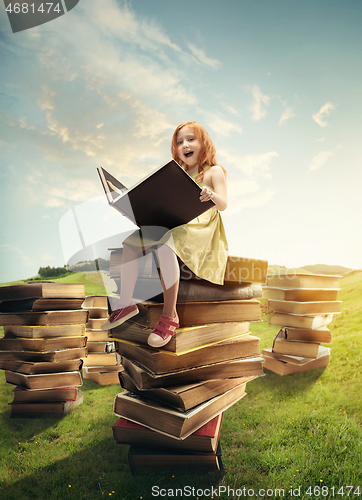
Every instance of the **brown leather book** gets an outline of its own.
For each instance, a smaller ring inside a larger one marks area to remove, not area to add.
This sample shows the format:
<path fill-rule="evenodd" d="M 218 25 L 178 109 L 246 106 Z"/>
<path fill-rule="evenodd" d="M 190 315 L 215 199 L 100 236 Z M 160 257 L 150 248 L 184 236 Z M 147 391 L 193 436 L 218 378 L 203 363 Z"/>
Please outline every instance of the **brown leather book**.
<path fill-rule="evenodd" d="M 261 320 L 261 309 L 259 300 L 233 300 L 231 301 L 209 302 L 200 302 L 178 303 L 177 310 L 180 324 L 180 328 L 216 323 L 233 322 L 249 322 Z M 158 321 L 162 313 L 163 304 L 148 301 L 138 304 L 139 314 L 132 319 L 138 324 L 150 328 L 154 328 Z"/>
<path fill-rule="evenodd" d="M 84 324 L 87 322 L 88 312 L 82 309 L 75 310 L 61 310 L 37 312 L 36 311 L 15 313 L 0 313 L 0 325 L 25 325 L 29 326 L 48 325 Z"/>
<path fill-rule="evenodd" d="M 316 315 L 332 313 L 336 313 L 340 312 L 340 301 L 316 301 L 310 302 L 298 301 L 276 300 L 270 299 L 268 302 L 268 309 L 275 312 L 291 314 L 308 315 Z"/>
<path fill-rule="evenodd" d="M 18 338 L 44 340 L 50 338 L 76 337 L 85 336 L 85 323 L 80 323 L 76 324 L 36 325 L 12 324 L 4 326 L 4 333 L 6 339 Z"/>
<path fill-rule="evenodd" d="M 208 380 L 236 378 L 242 377 L 263 376 L 263 365 L 264 359 L 258 355 L 258 357 L 246 358 L 217 363 L 169 373 L 160 375 L 155 375 L 150 372 L 145 370 L 134 362 L 126 358 L 122 358 L 122 364 L 124 368 L 130 375 L 134 383 L 139 390 L 173 386 L 178 385 L 183 385 Z"/>
<path fill-rule="evenodd" d="M 73 411 L 75 408 L 83 403 L 83 393 L 79 388 L 75 401 L 59 401 L 37 402 L 11 402 L 11 418 L 17 418 L 21 417 L 28 418 L 61 418 Z"/>
<path fill-rule="evenodd" d="M 265 260 L 228 255 L 227 262 L 224 278 L 225 284 L 236 284 L 265 283 L 267 276 L 268 262 Z M 159 266 L 157 255 L 154 251 L 146 251 L 146 255 L 139 260 L 139 276 L 143 278 L 152 278 L 157 280 L 159 276 L 158 267 Z M 110 256 L 110 275 L 112 279 L 119 280 L 120 276 L 122 256 L 122 248 L 112 248 Z M 201 283 L 209 283 L 198 277 L 179 259 L 180 271 L 180 281 L 192 282 L 195 280 Z M 224 285 L 216 285 L 221 291 Z"/>
<path fill-rule="evenodd" d="M 181 352 L 215 342 L 235 337 L 249 332 L 249 322 L 230 322 L 226 323 L 216 323 L 176 329 L 172 339 L 163 348 L 163 350 L 177 353 Z M 118 339 L 137 343 L 147 345 L 147 341 L 148 337 L 152 331 L 152 328 L 138 324 L 136 315 L 134 322 L 130 320 L 119 326 L 109 331 L 109 335 L 116 341 Z"/>
<path fill-rule="evenodd" d="M 340 276 L 330 275 L 301 274 L 300 274 L 293 273 L 289 274 L 283 274 L 267 275 L 267 287 L 292 288 L 310 288 L 339 289 L 340 285 Z"/>
<path fill-rule="evenodd" d="M 73 298 L 29 298 L 31 299 L 7 300 L 0 303 L 0 312 L 16 312 L 37 311 L 66 310 L 81 309 L 83 302 L 82 298 L 75 299 Z"/>
<path fill-rule="evenodd" d="M 60 299 L 69 298 L 84 298 L 84 284 L 70 283 L 42 282 L 31 282 L 23 284 L 0 287 L 0 300 L 6 301 L 13 300 L 36 298 L 56 298 Z"/>
<path fill-rule="evenodd" d="M 142 425 L 156 431 L 181 440 L 185 439 L 202 426 L 216 416 L 224 411 L 245 396 L 245 384 L 241 384 L 185 412 L 172 409 L 158 403 L 128 392 L 123 392 L 116 395 L 114 403 L 114 412 L 118 416 Z"/>
<path fill-rule="evenodd" d="M 14 337 L 14 338 L 6 336 L 7 337 L 0 338 L 0 351 L 25 351 L 40 352 L 57 350 L 81 348 L 86 347 L 87 339 L 83 336 L 44 338 L 30 338 Z M 19 327 L 23 329 L 27 327 Z M 84 333 L 84 326 L 83 331 Z"/>
<path fill-rule="evenodd" d="M 260 352 L 259 343 L 259 338 L 247 334 L 235 337 L 230 339 L 204 346 L 182 353 L 176 354 L 160 349 L 155 349 L 148 346 L 141 346 L 125 342 L 117 342 L 117 350 L 120 355 L 135 361 L 147 370 L 154 374 L 163 374 L 211 364 L 221 362 L 226 362 L 235 359 L 259 356 Z"/>
<path fill-rule="evenodd" d="M 64 387 L 75 386 L 82 386 L 82 379 L 79 371 L 38 374 L 31 375 L 5 370 L 5 376 L 6 382 L 28 389 L 47 389 Z"/>
<path fill-rule="evenodd" d="M 181 385 L 166 387 L 155 388 L 147 390 L 138 390 L 127 370 L 124 370 L 118 374 L 119 380 L 123 388 L 128 391 L 138 394 L 152 400 L 160 402 L 160 403 L 182 411 L 185 411 L 206 401 L 211 398 L 223 393 L 239 384 L 246 383 L 256 378 L 256 376 L 225 379 L 221 379 L 202 381 Z"/>
<path fill-rule="evenodd" d="M 263 350 L 263 354 L 265 361 L 263 367 L 279 375 L 283 376 L 295 373 L 306 371 L 312 369 L 324 367 L 329 365 L 330 359 L 329 355 L 321 357 L 322 358 L 313 359 L 308 363 L 301 365 L 299 365 L 271 357 L 264 352 L 266 350 Z"/>
<path fill-rule="evenodd" d="M 180 449 L 165 449 L 135 446 L 134 445 L 129 448 L 128 457 L 130 467 L 132 474 L 143 474 L 145 470 L 155 471 L 164 470 L 171 472 L 178 468 L 187 468 L 195 473 L 195 469 L 211 472 L 218 472 L 223 470 L 222 457 L 220 441 L 215 452 L 207 453 L 200 453 L 178 450 Z"/>
<path fill-rule="evenodd" d="M 31 375 L 34 374 L 41 374 L 61 372 L 69 372 L 73 371 L 80 370 L 82 366 L 82 362 L 79 358 L 74 360 L 57 361 L 47 362 L 49 361 L 41 362 L 15 361 L 8 361 L 0 360 L 0 369 L 7 370 L 14 372 Z"/>
<path fill-rule="evenodd" d="M 15 387 L 13 390 L 13 402 L 20 402 L 24 403 L 29 402 L 40 402 L 63 401 L 76 401 L 79 389 L 75 387 L 65 387 L 49 389 L 42 389 L 38 390 L 26 389 L 19 387 Z"/>
<path fill-rule="evenodd" d="M 79 359 L 87 355 L 87 348 L 84 347 L 80 348 L 73 348 L 56 350 L 46 351 L 38 351 L 22 350 L 10 351 L 6 350 L 4 351 L 0 351 L 0 361 L 16 361 L 39 362 L 57 362 L 69 360 Z"/>
<path fill-rule="evenodd" d="M 130 421 L 121 417 L 112 427 L 113 435 L 114 439 L 117 444 L 122 444 L 176 450 L 186 450 L 193 451 L 197 453 L 210 453 L 215 452 L 218 444 L 223 414 L 219 414 L 201 427 L 184 440 L 177 440 L 163 434 L 154 431 L 142 425 Z"/>

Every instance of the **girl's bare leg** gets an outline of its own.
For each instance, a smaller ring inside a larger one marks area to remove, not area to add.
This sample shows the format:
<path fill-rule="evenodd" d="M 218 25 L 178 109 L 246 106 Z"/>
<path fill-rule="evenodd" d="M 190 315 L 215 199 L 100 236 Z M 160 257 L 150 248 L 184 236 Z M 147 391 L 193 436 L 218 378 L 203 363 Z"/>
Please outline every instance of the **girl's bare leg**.
<path fill-rule="evenodd" d="M 164 300 L 163 313 L 169 317 L 174 318 L 176 314 L 176 304 L 179 286 L 180 271 L 176 255 L 171 248 L 166 245 L 158 246 L 158 252 L 161 274 L 161 281 L 163 290 Z"/>
<path fill-rule="evenodd" d="M 138 258 L 141 252 L 140 248 L 131 246 L 127 244 L 124 244 L 123 249 L 122 261 L 121 266 L 121 286 L 119 304 L 116 308 L 121 308 L 129 306 L 132 302 L 132 299 L 134 290 L 138 275 L 139 267 Z"/>

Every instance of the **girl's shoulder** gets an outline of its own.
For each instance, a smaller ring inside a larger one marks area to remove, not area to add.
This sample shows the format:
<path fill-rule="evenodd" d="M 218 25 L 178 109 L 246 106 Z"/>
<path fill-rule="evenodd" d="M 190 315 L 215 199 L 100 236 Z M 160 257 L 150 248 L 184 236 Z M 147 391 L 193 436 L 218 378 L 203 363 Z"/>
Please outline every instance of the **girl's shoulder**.
<path fill-rule="evenodd" d="M 224 171 L 222 167 L 218 165 L 214 165 L 212 166 L 205 166 L 204 168 L 204 172 L 209 172 L 213 174 L 214 173 L 222 173 Z"/>
<path fill-rule="evenodd" d="M 219 165 L 216 165 L 212 166 L 204 167 L 204 172 L 205 176 L 210 178 L 213 179 L 224 178 L 226 174 L 225 170 L 220 166 Z"/>

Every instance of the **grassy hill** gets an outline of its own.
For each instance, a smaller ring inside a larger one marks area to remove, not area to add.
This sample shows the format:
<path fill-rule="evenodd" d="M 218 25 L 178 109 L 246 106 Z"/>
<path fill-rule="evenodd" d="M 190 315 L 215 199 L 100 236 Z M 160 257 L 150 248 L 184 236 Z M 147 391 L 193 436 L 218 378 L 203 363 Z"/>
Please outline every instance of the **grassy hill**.
<path fill-rule="evenodd" d="M 311 265 L 303 266 L 303 269 L 312 273 L 317 274 L 343 275 L 351 271 L 352 271 L 352 269 L 341 266 L 335 265 L 335 266 L 323 264 L 318 264 L 314 265 Z"/>
<path fill-rule="evenodd" d="M 268 266 L 268 274 L 277 274 L 275 273 L 288 274 L 298 273 L 301 274 L 316 274 L 337 275 L 341 276 L 353 271 L 352 269 L 341 266 L 334 266 L 323 264 L 318 264 L 314 265 L 308 265 L 297 268 L 287 268 L 283 266 L 276 265 L 272 265 Z"/>
<path fill-rule="evenodd" d="M 108 497 L 131 500 L 152 498 L 152 486 L 157 484 L 161 488 L 176 490 L 188 485 L 199 489 L 224 487 L 234 489 L 234 493 L 221 493 L 213 498 L 270 498 L 291 497 L 290 491 L 300 487 L 299 499 L 332 498 L 359 498 L 362 491 L 362 475 L 360 461 L 362 454 L 362 387 L 361 364 L 362 300 L 362 271 L 354 271 L 342 278 L 339 299 L 343 301 L 341 314 L 336 315 L 332 325 L 331 363 L 329 367 L 283 377 L 265 370 L 266 375 L 247 384 L 247 396 L 224 413 L 221 440 L 225 470 L 224 475 L 165 471 L 153 474 L 131 475 L 127 460 L 127 447 L 115 445 L 112 436 L 112 426 L 117 419 L 112 410 L 114 397 L 121 389 L 118 385 L 103 387 L 86 380 L 83 386 L 84 404 L 62 420 L 41 419 L 10 419 L 8 402 L 12 400 L 12 386 L 4 382 L 4 374 L 0 371 L 0 462 L 1 500 L 49 499 L 54 500 L 86 498 L 90 500 Z M 270 347 L 278 327 L 268 325 L 268 316 L 263 321 L 252 325 L 252 333 L 261 338 L 261 348 Z M 86 287 L 96 290 L 102 283 L 94 283 L 86 273 Z M 245 487 L 254 490 L 254 496 L 236 492 Z M 272 493 L 276 489 L 284 489 L 284 496 L 279 492 Z M 269 491 L 268 495 L 258 491 L 262 488 Z M 354 486 L 349 495 L 347 485 Z M 199 493 L 198 498 L 211 498 Z"/>

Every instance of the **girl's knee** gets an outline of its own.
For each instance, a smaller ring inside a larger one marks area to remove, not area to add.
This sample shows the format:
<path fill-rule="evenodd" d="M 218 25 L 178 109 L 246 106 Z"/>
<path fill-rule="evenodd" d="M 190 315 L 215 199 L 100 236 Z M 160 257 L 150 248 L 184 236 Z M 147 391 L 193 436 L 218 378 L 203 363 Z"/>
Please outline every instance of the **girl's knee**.
<path fill-rule="evenodd" d="M 157 250 L 159 255 L 162 255 L 170 257 L 175 256 L 176 259 L 176 255 L 174 251 L 168 246 L 164 244 L 162 245 L 158 245 Z"/>
<path fill-rule="evenodd" d="M 130 260 L 132 260 L 137 259 L 141 252 L 141 249 L 137 247 L 129 245 L 130 244 L 123 244 L 123 259 Z"/>

